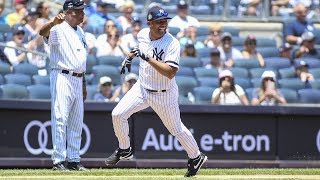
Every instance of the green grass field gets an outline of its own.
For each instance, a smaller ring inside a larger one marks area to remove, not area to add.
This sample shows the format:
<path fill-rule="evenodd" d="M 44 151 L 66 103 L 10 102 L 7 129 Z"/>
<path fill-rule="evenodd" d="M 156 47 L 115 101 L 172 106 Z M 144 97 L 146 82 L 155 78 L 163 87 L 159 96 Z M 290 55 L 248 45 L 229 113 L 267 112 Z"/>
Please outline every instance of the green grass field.
<path fill-rule="evenodd" d="M 117 179 L 121 180 L 126 179 L 134 180 L 145 179 L 188 179 L 183 177 L 183 176 L 187 169 L 90 169 L 90 171 L 82 172 L 76 172 L 72 171 L 68 172 L 59 172 L 46 169 L 2 169 L 0 172 L 0 179 Z M 313 180 L 320 179 L 320 169 L 201 169 L 196 177 L 191 179 L 315 179 Z"/>

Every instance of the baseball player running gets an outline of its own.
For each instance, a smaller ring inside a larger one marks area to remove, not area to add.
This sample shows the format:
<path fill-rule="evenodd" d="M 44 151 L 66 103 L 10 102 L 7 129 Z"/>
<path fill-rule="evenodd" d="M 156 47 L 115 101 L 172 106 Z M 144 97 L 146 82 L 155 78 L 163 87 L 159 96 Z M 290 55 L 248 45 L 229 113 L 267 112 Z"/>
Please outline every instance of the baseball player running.
<path fill-rule="evenodd" d="M 58 14 L 52 22 L 48 23 L 41 28 L 39 34 L 45 37 L 45 41 L 49 44 L 50 50 L 50 65 L 52 69 L 50 76 L 50 84 L 52 98 L 51 103 L 52 136 L 53 150 L 52 159 L 53 161 L 53 170 L 87 170 L 80 163 L 80 154 L 81 136 L 83 124 L 83 115 L 84 111 L 83 102 L 86 97 L 86 91 L 84 75 L 86 67 L 86 56 L 87 58 L 86 44 L 83 30 L 78 25 L 83 21 L 85 4 L 83 0 L 66 0 L 63 6 L 64 13 Z"/>
<path fill-rule="evenodd" d="M 113 110 L 112 115 L 114 131 L 119 143 L 119 148 L 109 157 L 105 161 L 106 165 L 113 165 L 122 159 L 129 159 L 133 158 L 133 152 L 130 146 L 128 118 L 134 113 L 150 106 L 158 115 L 169 132 L 177 138 L 187 153 L 189 158 L 188 165 L 188 170 L 185 176 L 188 177 L 195 175 L 207 159 L 207 156 L 200 152 L 197 144 L 193 136 L 181 121 L 180 116 L 180 112 L 178 102 L 178 88 L 174 77 L 179 67 L 180 47 L 179 41 L 166 31 L 168 24 L 167 20 L 170 19 L 167 12 L 163 9 L 159 7 L 153 7 L 148 11 L 147 20 L 148 28 L 143 29 L 139 32 L 138 37 L 139 45 L 131 51 L 129 55 L 124 61 L 121 73 L 124 73 L 126 67 L 130 71 L 132 57 L 140 56 L 139 79 L 129 91 L 125 95 Z"/>

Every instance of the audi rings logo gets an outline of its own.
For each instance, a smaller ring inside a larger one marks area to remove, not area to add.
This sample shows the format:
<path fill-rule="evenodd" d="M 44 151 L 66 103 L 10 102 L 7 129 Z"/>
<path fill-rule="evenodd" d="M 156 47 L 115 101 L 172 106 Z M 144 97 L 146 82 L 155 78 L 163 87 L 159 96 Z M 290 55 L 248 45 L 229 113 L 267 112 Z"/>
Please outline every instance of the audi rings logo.
<path fill-rule="evenodd" d="M 320 152 L 320 129 L 319 129 L 316 140 L 316 143 L 318 151 Z"/>
<path fill-rule="evenodd" d="M 53 151 L 54 150 L 50 149 L 47 147 L 48 143 L 48 138 L 50 138 L 48 134 L 47 127 L 50 126 L 51 126 L 51 121 L 47 121 L 43 123 L 42 122 L 37 120 L 33 120 L 25 127 L 24 134 L 24 142 L 25 146 L 30 153 L 34 155 L 38 155 L 42 153 L 44 153 L 48 155 L 51 155 Z M 39 148 L 35 148 L 30 145 L 29 140 L 29 133 L 31 128 L 33 128 L 34 127 L 39 127 L 38 136 L 38 138 Z M 83 155 L 88 149 L 90 145 L 91 141 L 91 136 L 90 131 L 87 125 L 83 123 L 83 129 L 85 133 L 86 137 L 86 141 L 84 145 L 80 150 L 80 155 Z"/>

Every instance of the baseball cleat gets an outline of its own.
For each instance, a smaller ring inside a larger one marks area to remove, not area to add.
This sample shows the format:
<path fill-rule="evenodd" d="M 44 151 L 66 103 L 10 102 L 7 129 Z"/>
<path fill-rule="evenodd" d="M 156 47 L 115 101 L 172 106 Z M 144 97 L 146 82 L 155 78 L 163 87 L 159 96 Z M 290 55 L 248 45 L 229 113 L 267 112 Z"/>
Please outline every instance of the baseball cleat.
<path fill-rule="evenodd" d="M 133 158 L 133 154 L 132 149 L 130 146 L 128 149 L 122 149 L 118 148 L 114 153 L 105 160 L 105 164 L 108 166 L 117 164 L 120 160 L 124 159 L 127 160 L 131 160 Z"/>
<path fill-rule="evenodd" d="M 69 170 L 78 171 L 87 171 L 88 169 L 84 167 L 84 166 L 79 163 L 81 162 L 68 162 L 67 167 Z"/>
<path fill-rule="evenodd" d="M 200 153 L 200 154 L 197 158 L 193 159 L 189 159 L 188 162 L 188 169 L 185 175 L 185 177 L 191 177 L 196 175 L 198 171 L 201 167 L 207 160 L 208 159 L 206 155 L 202 153 Z"/>
<path fill-rule="evenodd" d="M 69 171 L 69 170 L 65 165 L 65 161 L 64 161 L 54 164 L 52 170 L 57 171 Z"/>

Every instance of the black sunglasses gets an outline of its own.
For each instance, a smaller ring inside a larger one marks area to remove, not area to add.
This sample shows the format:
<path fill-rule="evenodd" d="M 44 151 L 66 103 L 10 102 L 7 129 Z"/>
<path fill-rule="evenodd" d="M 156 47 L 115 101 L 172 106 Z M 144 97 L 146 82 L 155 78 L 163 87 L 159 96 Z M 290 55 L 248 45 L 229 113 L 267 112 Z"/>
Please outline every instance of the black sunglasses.
<path fill-rule="evenodd" d="M 274 82 L 274 79 L 271 77 L 267 77 L 262 80 L 267 81 L 269 80 Z"/>

